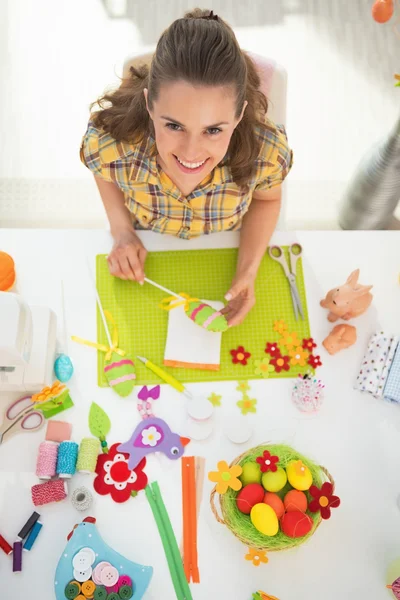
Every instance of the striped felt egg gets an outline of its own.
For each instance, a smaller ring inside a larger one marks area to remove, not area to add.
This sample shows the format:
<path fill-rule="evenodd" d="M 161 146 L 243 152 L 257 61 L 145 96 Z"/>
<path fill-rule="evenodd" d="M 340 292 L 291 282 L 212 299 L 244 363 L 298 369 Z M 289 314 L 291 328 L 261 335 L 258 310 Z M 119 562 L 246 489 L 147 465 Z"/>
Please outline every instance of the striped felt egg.
<path fill-rule="evenodd" d="M 200 301 L 191 300 L 185 308 L 186 312 L 190 319 L 200 326 L 209 331 L 218 332 L 225 332 L 228 328 L 228 323 L 224 315 L 222 315 L 220 311 L 216 310 L 209 305 Z"/>
<path fill-rule="evenodd" d="M 122 357 L 115 352 L 113 352 L 111 358 L 105 361 L 104 371 L 108 383 L 120 396 L 125 397 L 131 393 L 134 387 L 136 376 L 134 362 L 126 355 Z"/>

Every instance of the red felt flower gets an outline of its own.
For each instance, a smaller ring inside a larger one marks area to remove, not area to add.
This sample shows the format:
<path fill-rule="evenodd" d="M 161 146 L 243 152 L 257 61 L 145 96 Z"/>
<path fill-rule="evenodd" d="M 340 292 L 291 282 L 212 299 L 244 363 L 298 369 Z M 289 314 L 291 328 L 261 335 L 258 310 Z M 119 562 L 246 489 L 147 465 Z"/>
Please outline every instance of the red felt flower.
<path fill-rule="evenodd" d="M 105 495 L 110 494 L 114 501 L 120 503 L 127 501 L 134 493 L 144 489 L 147 485 L 148 481 L 147 476 L 143 470 L 146 465 L 146 460 L 144 457 L 133 471 L 128 468 L 129 454 L 117 451 L 118 443 L 112 446 L 107 454 L 103 454 L 98 457 L 96 470 L 97 476 L 94 481 L 93 485 L 96 492 L 101 495 Z"/>
<path fill-rule="evenodd" d="M 270 364 L 274 366 L 276 372 L 279 373 L 283 370 L 288 371 L 289 371 L 290 367 L 290 356 L 284 355 L 286 356 L 277 356 L 273 358 L 270 360 Z"/>
<path fill-rule="evenodd" d="M 302 347 L 310 352 L 312 352 L 313 349 L 317 347 L 317 345 L 314 341 L 313 338 L 309 338 L 309 339 L 304 338 L 302 343 Z"/>
<path fill-rule="evenodd" d="M 260 470 L 264 473 L 269 471 L 276 472 L 277 470 L 277 464 L 279 461 L 279 456 L 271 455 L 269 451 L 264 451 L 262 456 L 257 457 L 256 461 L 260 466 Z"/>
<path fill-rule="evenodd" d="M 281 352 L 276 342 L 270 343 L 269 342 L 266 344 L 265 353 L 266 353 L 270 355 L 272 357 L 277 357 L 281 356 Z"/>
<path fill-rule="evenodd" d="M 239 363 L 245 366 L 247 365 L 247 360 L 251 357 L 251 353 L 247 352 L 244 348 L 243 346 L 240 346 L 236 349 L 232 349 L 230 352 L 233 358 L 232 359 L 233 364 L 239 364 Z"/>
<path fill-rule="evenodd" d="M 309 505 L 309 510 L 312 512 L 316 512 L 320 511 L 322 519 L 329 519 L 331 515 L 331 508 L 337 508 L 340 504 L 340 498 L 336 496 L 332 495 L 333 491 L 333 485 L 329 482 L 325 482 L 320 489 L 314 485 L 311 486 L 309 490 L 310 493 L 313 498 Z"/>
<path fill-rule="evenodd" d="M 309 354 L 311 355 L 308 358 L 308 363 L 311 367 L 316 368 L 323 365 L 322 364 L 322 363 L 319 355 L 315 356 L 313 354 Z"/>

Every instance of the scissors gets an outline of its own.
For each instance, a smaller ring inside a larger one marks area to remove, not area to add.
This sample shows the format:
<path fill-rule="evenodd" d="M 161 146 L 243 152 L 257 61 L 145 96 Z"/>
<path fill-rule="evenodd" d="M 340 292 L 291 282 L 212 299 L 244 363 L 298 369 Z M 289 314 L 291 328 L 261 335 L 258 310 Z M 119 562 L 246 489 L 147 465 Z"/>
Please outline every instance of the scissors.
<path fill-rule="evenodd" d="M 297 321 L 300 315 L 302 320 L 304 320 L 304 314 L 296 281 L 296 265 L 298 260 L 302 254 L 302 246 L 297 243 L 290 245 L 289 248 L 290 266 L 285 257 L 282 247 L 276 245 L 269 247 L 269 254 L 271 258 L 279 263 L 282 267 L 288 280 L 290 287 L 295 318 Z"/>
<path fill-rule="evenodd" d="M 0 429 L 0 444 L 7 440 L 10 437 L 15 434 L 23 432 L 32 432 L 41 428 L 45 420 L 42 412 L 35 410 L 35 406 L 31 400 L 31 396 L 25 396 L 10 404 L 5 410 L 3 423 Z"/>

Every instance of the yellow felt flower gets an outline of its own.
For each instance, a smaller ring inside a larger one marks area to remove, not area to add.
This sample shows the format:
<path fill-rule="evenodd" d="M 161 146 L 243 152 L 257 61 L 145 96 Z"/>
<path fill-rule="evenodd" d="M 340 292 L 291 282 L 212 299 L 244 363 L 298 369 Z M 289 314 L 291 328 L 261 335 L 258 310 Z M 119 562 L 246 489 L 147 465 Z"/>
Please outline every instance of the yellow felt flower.
<path fill-rule="evenodd" d="M 222 396 L 214 393 L 212 393 L 208 398 L 209 401 L 214 407 L 221 406 L 221 400 Z"/>
<path fill-rule="evenodd" d="M 256 408 L 257 400 L 255 399 L 251 399 L 246 395 L 244 395 L 243 399 L 237 402 L 237 406 L 241 409 L 242 414 L 245 415 L 251 412 L 252 413 L 256 413 Z"/>
<path fill-rule="evenodd" d="M 255 549 L 251 548 L 249 548 L 249 552 L 245 555 L 245 559 L 248 561 L 252 561 L 254 566 L 259 567 L 262 561 L 262 563 L 268 563 L 268 559 L 265 551 L 259 551 Z"/>
<path fill-rule="evenodd" d="M 229 487 L 235 491 L 239 491 L 242 487 L 242 483 L 238 478 L 242 473 L 242 467 L 239 465 L 234 465 L 230 468 L 226 461 L 220 461 L 217 465 L 218 471 L 208 473 L 208 480 L 217 484 L 216 489 L 217 493 L 221 494 L 225 494 Z"/>
<path fill-rule="evenodd" d="M 297 336 L 297 332 L 293 332 L 283 331 L 282 334 L 281 341 L 280 339 L 281 344 L 285 346 L 290 350 L 293 348 L 297 348 L 297 347 L 301 346 L 301 343 Z"/>
<path fill-rule="evenodd" d="M 299 346 L 288 352 L 290 353 L 288 354 L 292 357 L 290 361 L 291 365 L 296 365 L 305 366 L 306 364 L 306 360 L 308 359 L 309 353 L 304 349 L 300 346 Z"/>
<path fill-rule="evenodd" d="M 245 393 L 250 390 L 250 387 L 247 381 L 242 381 L 241 383 L 240 381 L 236 389 L 238 391 Z"/>
<path fill-rule="evenodd" d="M 287 330 L 288 327 L 286 323 L 282 320 L 278 320 L 274 322 L 273 329 L 276 332 L 283 334 L 283 332 Z"/>
<path fill-rule="evenodd" d="M 51 386 L 47 386 L 38 393 L 33 395 L 31 399 L 32 403 L 42 403 L 54 397 L 59 395 L 66 387 L 66 385 L 61 383 L 57 380 Z"/>

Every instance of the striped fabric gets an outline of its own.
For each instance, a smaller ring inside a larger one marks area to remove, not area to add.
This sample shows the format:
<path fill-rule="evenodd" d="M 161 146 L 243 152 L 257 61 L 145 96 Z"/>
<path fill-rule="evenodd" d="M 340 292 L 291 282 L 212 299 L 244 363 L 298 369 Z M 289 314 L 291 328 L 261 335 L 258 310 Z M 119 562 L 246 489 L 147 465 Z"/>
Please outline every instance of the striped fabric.
<path fill-rule="evenodd" d="M 80 155 L 82 162 L 96 175 L 109 182 L 114 182 L 124 193 L 126 205 L 134 217 L 135 227 L 173 235 L 185 239 L 216 232 L 239 229 L 241 220 L 249 207 L 254 191 L 267 190 L 281 184 L 291 168 L 293 159 L 288 143 L 284 127 L 267 120 L 267 130 L 258 129 L 257 134 L 262 142 L 261 152 L 256 162 L 256 170 L 249 184 L 248 190 L 242 190 L 234 183 L 230 169 L 225 165 L 228 156 L 206 177 L 192 193 L 185 197 L 157 163 L 154 147 L 154 140 L 151 136 L 139 144 L 118 142 L 109 134 L 97 130 L 91 121 L 82 141 Z"/>

